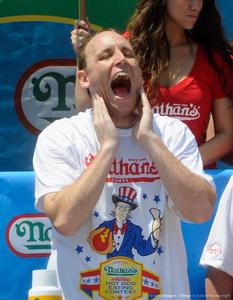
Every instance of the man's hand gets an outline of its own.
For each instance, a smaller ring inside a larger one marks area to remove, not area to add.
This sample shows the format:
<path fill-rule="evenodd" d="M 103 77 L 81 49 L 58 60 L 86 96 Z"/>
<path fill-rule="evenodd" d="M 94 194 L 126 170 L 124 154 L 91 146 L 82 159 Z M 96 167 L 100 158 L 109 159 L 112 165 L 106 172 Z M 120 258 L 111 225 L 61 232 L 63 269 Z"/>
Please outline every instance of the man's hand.
<path fill-rule="evenodd" d="M 152 122 L 153 114 L 149 103 L 147 97 L 143 88 L 142 88 L 140 92 L 141 100 L 141 108 L 139 105 L 139 119 L 137 123 L 135 125 L 133 131 L 133 136 L 138 143 L 142 145 L 150 134 L 154 134 L 152 130 Z"/>
<path fill-rule="evenodd" d="M 118 132 L 109 114 L 105 103 L 103 98 L 102 97 L 98 95 L 96 91 L 91 91 L 94 119 L 94 125 L 97 137 L 102 147 L 105 146 L 112 148 L 115 150 L 117 149 L 119 142 L 119 137 Z"/>
<path fill-rule="evenodd" d="M 74 24 L 74 28 L 71 32 L 71 43 L 74 51 L 77 56 L 79 52 L 79 50 L 87 39 L 88 39 L 90 35 L 89 30 L 89 23 L 86 22 L 82 20 L 76 20 Z"/>

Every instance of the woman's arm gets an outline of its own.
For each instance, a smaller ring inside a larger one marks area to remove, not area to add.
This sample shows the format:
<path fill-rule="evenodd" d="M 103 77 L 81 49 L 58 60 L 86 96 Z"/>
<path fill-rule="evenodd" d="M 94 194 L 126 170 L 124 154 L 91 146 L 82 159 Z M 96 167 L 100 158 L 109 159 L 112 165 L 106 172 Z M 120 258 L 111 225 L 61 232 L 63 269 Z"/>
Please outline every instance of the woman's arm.
<path fill-rule="evenodd" d="M 200 152 L 202 157 L 204 166 L 208 165 L 215 162 L 233 150 L 233 104 L 230 98 L 226 97 L 227 98 L 218 99 L 214 100 L 213 105 L 213 111 L 212 111 L 214 126 L 215 136 L 199 147 Z"/>

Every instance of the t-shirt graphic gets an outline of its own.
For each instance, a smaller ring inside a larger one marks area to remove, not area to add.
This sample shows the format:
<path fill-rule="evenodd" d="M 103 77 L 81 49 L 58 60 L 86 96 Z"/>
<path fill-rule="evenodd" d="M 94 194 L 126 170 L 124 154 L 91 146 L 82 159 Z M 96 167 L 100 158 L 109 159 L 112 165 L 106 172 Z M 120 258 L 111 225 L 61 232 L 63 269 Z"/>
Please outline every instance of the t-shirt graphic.
<path fill-rule="evenodd" d="M 158 249 L 160 228 L 162 224 L 161 211 L 156 208 L 150 208 L 151 218 L 153 219 L 151 231 L 149 236 L 146 240 L 142 233 L 142 228 L 129 220 L 131 211 L 136 210 L 138 206 L 136 190 L 130 186 L 120 186 L 118 195 L 112 195 L 112 201 L 114 205 L 113 219 L 103 222 L 95 229 L 90 232 L 88 239 L 89 244 L 92 250 L 102 255 L 106 255 L 107 259 L 100 264 L 99 270 L 93 270 L 81 273 L 81 279 L 80 288 L 92 297 L 92 291 L 98 290 L 103 299 L 137 299 L 144 293 L 148 293 L 151 300 L 160 293 L 160 288 L 159 277 L 149 271 L 144 270 L 143 265 L 139 262 L 134 261 L 133 249 L 135 249 L 139 255 L 146 256 L 154 253 Z"/>

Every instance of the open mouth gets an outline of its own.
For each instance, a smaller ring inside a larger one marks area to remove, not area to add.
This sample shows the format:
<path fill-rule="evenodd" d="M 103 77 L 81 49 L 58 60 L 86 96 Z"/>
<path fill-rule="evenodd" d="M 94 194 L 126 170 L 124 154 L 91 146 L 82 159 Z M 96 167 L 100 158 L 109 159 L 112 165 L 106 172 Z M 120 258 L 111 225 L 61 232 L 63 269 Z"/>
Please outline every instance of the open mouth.
<path fill-rule="evenodd" d="M 112 89 L 115 95 L 122 98 L 128 96 L 131 90 L 131 81 L 130 77 L 127 73 L 123 72 L 118 72 L 114 80 L 112 81 L 111 86 Z"/>

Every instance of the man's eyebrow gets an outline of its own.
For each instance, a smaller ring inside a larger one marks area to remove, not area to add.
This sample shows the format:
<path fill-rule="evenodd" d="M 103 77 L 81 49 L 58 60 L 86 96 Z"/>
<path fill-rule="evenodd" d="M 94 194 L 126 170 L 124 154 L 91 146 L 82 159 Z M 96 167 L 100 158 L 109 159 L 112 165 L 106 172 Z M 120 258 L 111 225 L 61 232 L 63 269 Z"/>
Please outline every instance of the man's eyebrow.
<path fill-rule="evenodd" d="M 134 50 L 129 46 L 124 45 L 123 47 L 122 45 L 122 49 L 125 50 L 132 51 L 130 52 L 134 53 Z"/>
<path fill-rule="evenodd" d="M 114 50 L 110 47 L 111 48 L 107 47 L 105 48 L 104 48 L 96 52 L 97 57 L 101 57 L 101 55 L 106 54 L 111 54 L 113 51 Z"/>

